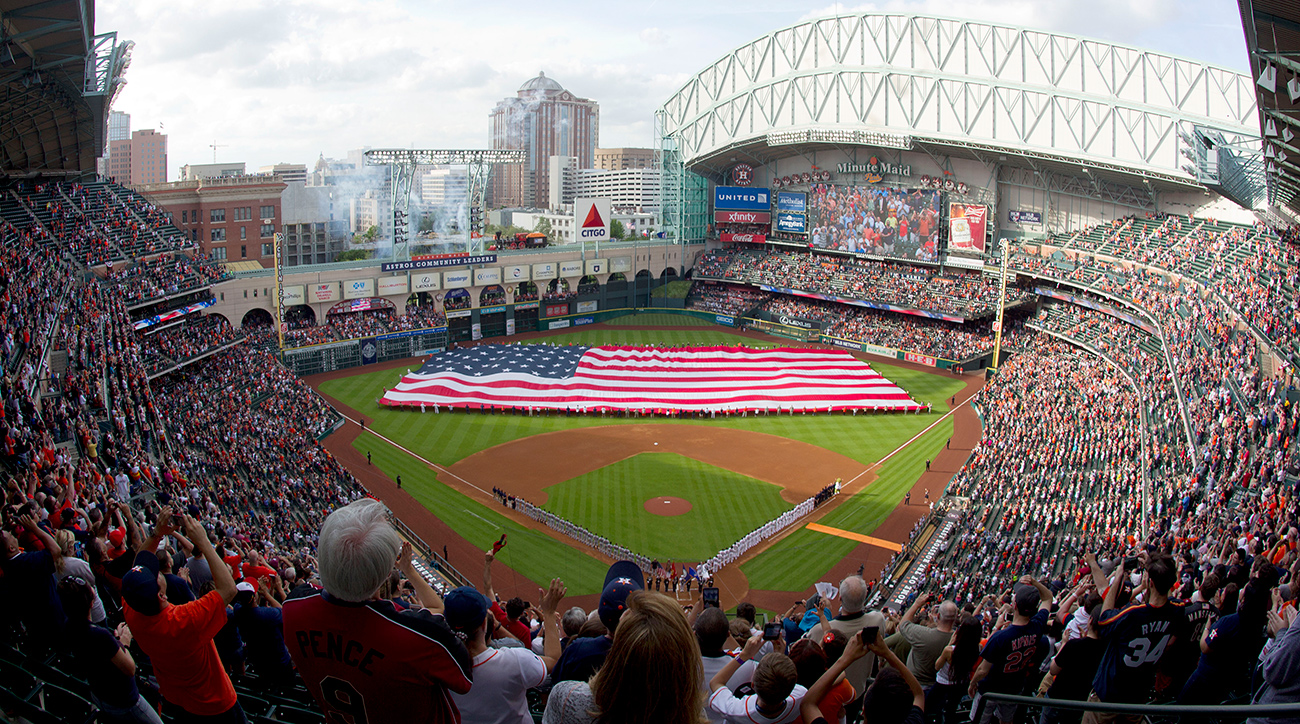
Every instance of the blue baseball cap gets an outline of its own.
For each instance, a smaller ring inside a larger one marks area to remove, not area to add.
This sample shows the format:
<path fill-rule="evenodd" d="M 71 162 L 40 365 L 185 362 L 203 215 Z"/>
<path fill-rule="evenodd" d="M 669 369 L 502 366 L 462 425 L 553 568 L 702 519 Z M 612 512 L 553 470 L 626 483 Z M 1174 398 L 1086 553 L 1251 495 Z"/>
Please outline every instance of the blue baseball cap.
<path fill-rule="evenodd" d="M 611 566 L 605 579 L 605 585 L 601 594 L 598 611 L 599 618 L 612 635 L 615 630 L 618 622 L 626 606 L 627 597 L 634 591 L 644 590 L 644 576 L 642 570 L 636 563 L 629 561 L 618 561 Z"/>
<path fill-rule="evenodd" d="M 158 584 L 159 562 L 155 554 L 151 551 L 143 550 L 137 553 L 132 567 L 122 578 L 121 592 L 123 601 L 136 611 L 143 614 L 152 615 L 159 613 L 161 609 L 158 599 L 160 588 Z"/>
<path fill-rule="evenodd" d="M 465 632 L 472 632 L 484 622 L 489 606 L 488 598 L 472 587 L 464 586 L 451 590 L 444 598 L 444 618 L 452 628 Z"/>

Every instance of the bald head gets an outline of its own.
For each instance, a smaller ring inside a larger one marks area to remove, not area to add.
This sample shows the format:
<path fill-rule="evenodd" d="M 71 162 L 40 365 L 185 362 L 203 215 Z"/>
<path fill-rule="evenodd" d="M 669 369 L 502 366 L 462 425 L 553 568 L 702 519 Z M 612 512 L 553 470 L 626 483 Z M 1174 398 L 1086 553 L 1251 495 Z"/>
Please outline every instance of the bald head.
<path fill-rule="evenodd" d="M 940 605 L 938 609 L 938 629 L 945 631 L 950 631 L 956 623 L 959 615 L 959 610 L 955 602 L 948 600 L 944 600 Z"/>

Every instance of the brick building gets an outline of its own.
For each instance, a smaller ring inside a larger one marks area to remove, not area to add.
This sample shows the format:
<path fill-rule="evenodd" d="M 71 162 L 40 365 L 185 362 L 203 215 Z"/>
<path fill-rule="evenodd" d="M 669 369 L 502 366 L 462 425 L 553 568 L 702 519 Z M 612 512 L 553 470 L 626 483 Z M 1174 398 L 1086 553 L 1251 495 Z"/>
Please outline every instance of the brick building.
<path fill-rule="evenodd" d="M 490 113 L 491 149 L 525 149 L 529 158 L 525 163 L 503 165 L 493 168 L 491 205 L 540 207 L 548 204 L 550 183 L 549 160 L 551 156 L 575 156 L 579 168 L 590 168 L 598 141 L 599 107 L 597 102 L 578 97 L 541 73 L 521 86 L 516 97 L 503 99 Z"/>
<path fill-rule="evenodd" d="M 138 187 L 149 199 L 166 210 L 175 225 L 198 242 L 203 251 L 222 261 L 258 261 L 265 267 L 273 266 L 273 235 L 279 229 L 282 217 L 281 198 L 287 184 L 277 178 L 258 175 L 205 178 L 196 180 L 159 184 L 145 184 Z"/>
<path fill-rule="evenodd" d="M 131 133 L 129 138 L 110 139 L 107 163 L 107 175 L 119 184 L 136 186 L 148 184 L 166 183 L 168 178 L 167 169 L 167 136 L 152 129 L 146 129 Z"/>

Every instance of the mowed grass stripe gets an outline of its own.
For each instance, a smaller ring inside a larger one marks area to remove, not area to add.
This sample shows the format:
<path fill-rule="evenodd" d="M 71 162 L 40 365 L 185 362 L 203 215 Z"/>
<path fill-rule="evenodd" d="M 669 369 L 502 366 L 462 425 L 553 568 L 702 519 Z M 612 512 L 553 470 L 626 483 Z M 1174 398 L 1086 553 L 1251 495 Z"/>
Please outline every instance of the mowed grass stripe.
<path fill-rule="evenodd" d="M 607 567 L 587 554 L 541 532 L 528 529 L 503 515 L 497 507 L 483 505 L 437 480 L 435 472 L 413 457 L 369 433 L 362 433 L 353 444 L 358 450 L 371 453 L 373 464 L 392 480 L 401 474 L 404 490 L 460 535 L 477 547 L 486 550 L 504 533 L 508 534 L 508 544 L 497 557 L 508 566 L 534 581 L 547 581 L 558 575 L 563 577 L 571 593 L 579 595 L 600 592 Z M 457 561 L 453 555 L 452 565 L 476 582 L 482 571 L 482 558 Z M 445 541 L 427 540 L 429 545 L 437 550 Z"/>
<path fill-rule="evenodd" d="M 792 507 L 781 498 L 779 487 L 676 454 L 666 453 L 643 453 L 592 472 L 547 488 L 547 509 L 636 552 L 658 559 L 697 562 L 708 558 Z M 692 509 L 680 516 L 664 517 L 645 511 L 645 501 L 664 496 L 680 497 L 692 503 Z"/>
<path fill-rule="evenodd" d="M 713 319 L 703 319 L 686 315 L 650 312 L 644 313 L 629 314 L 605 320 L 604 323 L 611 326 L 670 326 L 693 327 L 710 327 L 715 325 Z"/>

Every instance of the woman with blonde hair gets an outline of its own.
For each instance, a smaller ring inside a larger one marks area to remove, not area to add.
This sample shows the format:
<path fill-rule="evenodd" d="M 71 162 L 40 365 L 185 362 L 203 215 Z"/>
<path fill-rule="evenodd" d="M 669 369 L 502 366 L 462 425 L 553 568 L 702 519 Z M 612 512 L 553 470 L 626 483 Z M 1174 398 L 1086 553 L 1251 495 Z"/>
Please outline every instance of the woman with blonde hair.
<path fill-rule="evenodd" d="M 105 609 L 98 593 L 95 577 L 89 564 L 84 560 L 75 556 L 75 538 L 72 532 L 66 529 L 60 529 L 55 534 L 55 540 L 63 554 L 56 564 L 56 574 L 59 579 L 69 576 L 74 576 L 86 581 L 92 596 L 90 619 L 93 623 L 102 624 L 107 618 Z"/>
<path fill-rule="evenodd" d="M 699 645 L 678 604 L 666 595 L 637 590 L 627 597 L 627 609 L 619 620 L 609 653 L 604 663 L 588 682 L 566 681 L 557 684 L 552 691 L 543 718 L 543 724 L 697 724 L 703 722 L 704 695 L 699 686 L 703 673 Z"/>

